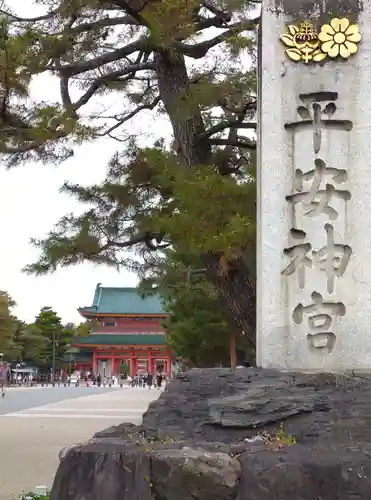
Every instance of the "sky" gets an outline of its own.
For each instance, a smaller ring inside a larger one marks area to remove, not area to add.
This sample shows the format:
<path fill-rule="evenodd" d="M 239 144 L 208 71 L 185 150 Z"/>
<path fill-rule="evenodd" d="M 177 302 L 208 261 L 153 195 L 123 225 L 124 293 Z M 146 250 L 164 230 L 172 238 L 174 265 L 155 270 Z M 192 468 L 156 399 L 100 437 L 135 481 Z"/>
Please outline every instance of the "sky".
<path fill-rule="evenodd" d="M 82 320 L 77 311 L 78 307 L 91 305 L 96 285 L 125 287 L 137 285 L 138 279 L 134 274 L 122 269 L 118 272 L 105 266 L 95 266 L 87 263 L 72 267 L 57 270 L 54 274 L 40 277 L 31 276 L 21 272 L 24 266 L 35 261 L 39 252 L 30 245 L 30 238 L 43 238 L 58 220 L 67 213 L 81 211 L 83 207 L 69 197 L 58 192 L 64 181 L 88 185 L 98 183 L 104 179 L 108 161 L 114 152 L 120 149 L 120 144 L 112 139 L 101 139 L 75 148 L 73 157 L 58 166 L 31 163 L 8 171 L 0 167 L 0 289 L 8 292 L 17 304 L 14 311 L 20 319 L 31 323 L 43 306 L 52 307 L 62 318 L 64 322 L 78 322 Z M 130 122 L 130 133 L 140 135 L 142 146 L 161 136 L 169 138 L 172 134 L 169 122 L 146 111 L 141 113 L 138 120 Z M 49 75 L 43 75 L 36 78 L 31 84 L 31 95 L 32 99 L 55 102 L 60 100 L 58 79 L 54 78 Z M 12 8 L 13 12 L 22 17 L 32 17 L 45 13 L 45 6 L 35 5 L 35 0 L 5 0 L 6 4 Z M 108 105 L 111 109 L 117 106 L 117 96 L 111 96 L 102 101 L 101 97 L 89 106 L 90 110 L 97 111 Z M 207 30 L 211 37 L 215 35 L 212 29 Z M 243 64 L 250 65 L 249 57 Z"/>
<path fill-rule="evenodd" d="M 43 237 L 64 214 L 81 209 L 73 199 L 58 192 L 65 179 L 75 183 L 88 184 L 98 182 L 104 178 L 107 162 L 112 154 L 118 147 L 118 143 L 110 139 L 103 139 L 76 148 L 74 157 L 56 167 L 52 165 L 47 166 L 33 163 L 7 171 L 0 167 L 0 290 L 6 290 L 18 304 L 14 311 L 20 319 L 31 323 L 42 307 L 50 306 L 61 316 L 64 322 L 78 322 L 82 320 L 77 311 L 78 307 L 91 305 L 96 284 L 101 282 L 103 286 L 136 286 L 138 277 L 124 269 L 119 272 L 111 268 L 87 264 L 61 269 L 51 275 L 40 277 L 26 275 L 22 271 L 23 266 L 35 261 L 39 253 L 29 243 L 31 237 Z M 58 98 L 58 81 L 46 75 L 36 79 L 32 86 L 32 96 L 37 99 L 52 100 Z M 32 0 L 7 0 L 17 14 L 27 17 L 39 15 Z M 152 124 L 145 118 L 134 126 L 139 133 L 147 132 Z"/>

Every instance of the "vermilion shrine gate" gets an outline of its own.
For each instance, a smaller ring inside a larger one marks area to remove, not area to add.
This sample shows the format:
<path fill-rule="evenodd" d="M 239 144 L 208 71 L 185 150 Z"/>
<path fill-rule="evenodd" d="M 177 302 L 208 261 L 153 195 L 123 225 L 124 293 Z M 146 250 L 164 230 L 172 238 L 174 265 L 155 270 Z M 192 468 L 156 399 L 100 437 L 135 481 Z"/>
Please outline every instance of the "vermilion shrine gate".
<path fill-rule="evenodd" d="M 84 318 L 95 321 L 96 325 L 90 335 L 83 337 L 76 338 L 72 345 L 76 352 L 71 357 L 73 369 L 107 377 L 120 374 L 122 364 L 126 363 L 129 368 L 129 374 L 132 376 L 142 372 L 150 372 L 154 374 L 158 371 L 170 375 L 172 364 L 172 352 L 166 345 L 165 333 L 161 322 L 168 316 L 163 310 L 163 305 L 159 297 L 154 295 L 142 298 L 137 288 L 106 288 L 98 284 L 96 288 L 92 306 L 79 308 L 79 312 Z"/>

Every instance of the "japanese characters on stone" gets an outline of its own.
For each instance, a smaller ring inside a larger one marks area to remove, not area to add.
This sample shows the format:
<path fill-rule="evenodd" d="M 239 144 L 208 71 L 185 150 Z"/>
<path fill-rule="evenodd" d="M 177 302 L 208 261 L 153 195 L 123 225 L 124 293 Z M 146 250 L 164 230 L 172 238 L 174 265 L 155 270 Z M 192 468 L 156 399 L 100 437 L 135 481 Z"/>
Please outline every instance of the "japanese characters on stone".
<path fill-rule="evenodd" d="M 283 250 L 286 265 L 280 274 L 286 276 L 296 274 L 299 288 L 305 291 L 306 273 L 313 272 L 325 273 L 327 280 L 327 293 L 332 294 L 335 288 L 335 280 L 345 274 L 352 252 L 351 246 L 337 240 L 334 225 L 339 215 L 338 210 L 333 207 L 334 200 L 340 200 L 343 206 L 350 200 L 351 194 L 345 187 L 348 177 L 348 171 L 327 163 L 326 158 L 320 158 L 324 130 L 329 129 L 350 132 L 353 126 L 351 121 L 334 119 L 337 108 L 335 103 L 338 99 L 338 94 L 334 92 L 317 92 L 308 94 L 300 94 L 299 98 L 303 104 L 297 107 L 298 121 L 285 124 L 285 129 L 295 133 L 309 129 L 312 133 L 312 145 L 313 157 L 308 159 L 305 171 L 296 167 L 293 180 L 293 192 L 286 196 L 287 202 L 291 204 L 294 211 L 299 204 L 303 209 L 304 217 L 315 218 L 324 214 L 328 221 L 323 227 L 318 227 L 318 231 L 323 231 L 326 236 L 326 244 L 321 248 L 313 248 L 303 227 L 293 227 L 290 232 L 291 245 Z M 301 324 L 306 320 L 308 331 L 307 338 L 309 349 L 324 349 L 329 353 L 333 350 L 336 340 L 336 333 L 332 331 L 333 317 L 345 315 L 346 309 L 344 303 L 325 300 L 319 290 L 311 290 L 306 304 L 297 304 L 291 316 L 295 324 Z"/>

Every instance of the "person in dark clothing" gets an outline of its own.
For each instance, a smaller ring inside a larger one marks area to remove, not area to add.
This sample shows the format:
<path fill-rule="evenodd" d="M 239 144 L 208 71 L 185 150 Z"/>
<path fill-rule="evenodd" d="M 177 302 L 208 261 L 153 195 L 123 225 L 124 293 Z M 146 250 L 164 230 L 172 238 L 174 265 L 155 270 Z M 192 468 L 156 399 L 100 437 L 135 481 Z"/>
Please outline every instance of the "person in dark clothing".
<path fill-rule="evenodd" d="M 149 389 L 151 389 L 153 382 L 153 376 L 149 371 L 146 378 L 146 382 Z"/>
<path fill-rule="evenodd" d="M 101 380 L 101 376 L 99 373 L 96 380 L 97 382 L 97 386 L 99 387 L 101 386 L 102 378 Z"/>
<path fill-rule="evenodd" d="M 162 385 L 162 382 L 163 378 L 161 373 L 158 373 L 156 377 L 156 384 L 158 389 L 160 389 Z"/>

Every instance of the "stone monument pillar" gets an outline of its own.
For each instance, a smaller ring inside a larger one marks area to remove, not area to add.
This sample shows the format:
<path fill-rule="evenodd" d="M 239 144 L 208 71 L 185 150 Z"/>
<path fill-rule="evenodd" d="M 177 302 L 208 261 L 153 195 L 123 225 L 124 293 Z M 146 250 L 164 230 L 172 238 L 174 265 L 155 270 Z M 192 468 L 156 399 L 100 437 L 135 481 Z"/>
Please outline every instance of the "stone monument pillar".
<path fill-rule="evenodd" d="M 260 152 L 259 165 L 258 300 L 257 365 L 267 368 L 331 371 L 371 368 L 371 0 L 263 0 L 260 84 Z"/>

